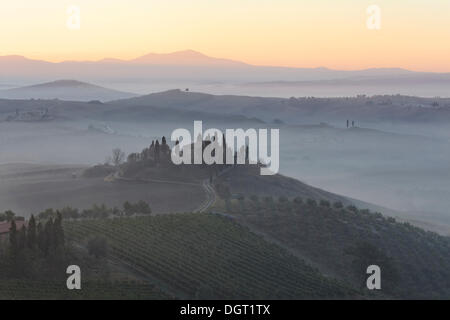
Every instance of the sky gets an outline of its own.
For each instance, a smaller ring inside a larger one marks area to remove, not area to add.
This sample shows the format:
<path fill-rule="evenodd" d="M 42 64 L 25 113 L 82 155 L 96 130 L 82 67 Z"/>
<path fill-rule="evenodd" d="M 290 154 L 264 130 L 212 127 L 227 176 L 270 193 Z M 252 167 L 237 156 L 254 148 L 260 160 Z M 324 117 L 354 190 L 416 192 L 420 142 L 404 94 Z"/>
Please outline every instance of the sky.
<path fill-rule="evenodd" d="M 49 61 L 78 60 L 96 60 L 108 57 L 131 59 L 151 52 L 163 53 L 192 49 L 210 56 L 231 59 L 257 65 L 269 65 L 299 67 L 323 67 L 348 70 L 383 67 L 398 67 L 421 71 L 450 72 L 450 0 L 444 0 L 219 0 L 16 0 L 2 2 L 0 13 L 0 55 L 16 54 Z M 368 29 L 367 20 L 374 15 L 366 11 L 371 4 L 380 7 L 380 29 Z M 73 5 L 80 8 L 79 29 L 73 28 L 73 15 L 66 10 Z M 71 27 L 66 26 L 68 21 L 72 22 Z"/>

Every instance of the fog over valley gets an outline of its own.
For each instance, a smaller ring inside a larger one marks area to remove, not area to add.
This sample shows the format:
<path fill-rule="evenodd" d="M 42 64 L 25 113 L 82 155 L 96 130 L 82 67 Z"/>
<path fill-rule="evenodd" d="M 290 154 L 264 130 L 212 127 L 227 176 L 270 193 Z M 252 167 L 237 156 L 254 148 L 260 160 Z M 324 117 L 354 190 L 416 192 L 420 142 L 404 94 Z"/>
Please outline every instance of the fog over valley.
<path fill-rule="evenodd" d="M 145 313 L 163 314 L 159 319 L 254 318 L 289 319 L 313 300 L 450 300 L 450 42 L 449 0 L 405 1 L 298 1 L 284 0 L 240 1 L 220 0 L 122 1 L 22 1 L 2 2 L 0 61 L 0 300 L 144 300 Z M 323 309 L 336 313 L 341 302 Z M 34 316 L 40 312 L 35 308 L 27 308 Z M 133 310 L 118 307 L 129 316 Z M 311 308 L 317 313 L 316 301 Z"/>
<path fill-rule="evenodd" d="M 450 99 L 397 96 L 365 96 L 350 98 L 306 98 L 290 99 L 208 95 L 201 93 L 173 90 L 140 97 L 109 102 L 68 102 L 61 100 L 0 100 L 0 107 L 0 164 L 23 163 L 86 166 L 103 163 L 113 148 L 120 148 L 127 154 L 140 150 L 164 134 L 169 140 L 173 129 L 184 128 L 193 131 L 193 120 L 203 120 L 203 128 L 280 128 L 280 173 L 328 191 L 398 211 L 400 216 L 431 223 L 449 226 L 450 187 L 449 134 L 446 128 L 450 120 Z M 2 185 L 0 193 L 14 197 L 7 185 Z M 14 209 L 25 215 L 30 214 L 16 202 Z M 6 210 L 12 202 L 2 202 L 0 210 Z M 53 206 L 50 198 L 47 206 Z"/>

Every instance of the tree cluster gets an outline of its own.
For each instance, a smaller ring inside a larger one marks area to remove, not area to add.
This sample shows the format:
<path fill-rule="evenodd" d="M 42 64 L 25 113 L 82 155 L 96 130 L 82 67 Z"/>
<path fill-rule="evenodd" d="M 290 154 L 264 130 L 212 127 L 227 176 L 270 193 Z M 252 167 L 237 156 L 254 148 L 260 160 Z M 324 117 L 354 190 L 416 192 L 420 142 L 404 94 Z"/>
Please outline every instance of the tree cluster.
<path fill-rule="evenodd" d="M 38 219 L 44 219 L 55 218 L 59 212 L 64 219 L 97 219 L 108 218 L 114 216 L 130 216 L 136 214 L 140 214 L 147 215 L 152 213 L 151 208 L 147 202 L 141 200 L 136 203 L 131 203 L 127 201 L 123 204 L 122 208 L 116 207 L 108 207 L 104 204 L 99 205 L 95 204 L 90 208 L 81 210 L 74 208 L 68 206 L 56 211 L 53 209 L 48 209 L 38 214 Z"/>
<path fill-rule="evenodd" d="M 60 212 L 57 212 L 55 220 L 51 217 L 44 222 L 39 220 L 38 224 L 33 214 L 29 220 L 28 225 L 23 225 L 18 231 L 15 220 L 12 220 L 9 235 L 9 248 L 11 257 L 16 257 L 26 249 L 29 249 L 33 251 L 37 250 L 45 256 L 55 252 L 59 249 L 64 248 L 65 239 L 64 236 L 64 232 L 62 224 L 62 216 Z"/>
<path fill-rule="evenodd" d="M 50 277 L 63 276 L 66 253 L 65 238 L 62 223 L 62 215 L 58 212 L 55 218 L 51 218 L 44 220 L 38 220 L 32 215 L 28 222 L 23 224 L 19 227 L 18 220 L 12 219 L 10 228 L 7 239 L 1 244 L 3 249 L 0 253 L 0 269 L 3 270 L 1 276 L 9 278 L 31 278 L 35 279 L 45 275 Z"/>

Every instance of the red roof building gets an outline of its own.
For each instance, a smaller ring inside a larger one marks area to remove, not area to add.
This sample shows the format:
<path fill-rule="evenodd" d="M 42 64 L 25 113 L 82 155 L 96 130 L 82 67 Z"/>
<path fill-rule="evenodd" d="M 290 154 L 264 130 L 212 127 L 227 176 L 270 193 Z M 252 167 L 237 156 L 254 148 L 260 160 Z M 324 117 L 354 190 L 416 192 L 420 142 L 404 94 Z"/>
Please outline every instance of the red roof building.
<path fill-rule="evenodd" d="M 0 222 L 0 236 L 7 234 L 10 232 L 11 224 L 11 222 Z M 19 220 L 17 221 L 15 221 L 17 230 L 20 230 L 25 225 L 25 221 Z"/>

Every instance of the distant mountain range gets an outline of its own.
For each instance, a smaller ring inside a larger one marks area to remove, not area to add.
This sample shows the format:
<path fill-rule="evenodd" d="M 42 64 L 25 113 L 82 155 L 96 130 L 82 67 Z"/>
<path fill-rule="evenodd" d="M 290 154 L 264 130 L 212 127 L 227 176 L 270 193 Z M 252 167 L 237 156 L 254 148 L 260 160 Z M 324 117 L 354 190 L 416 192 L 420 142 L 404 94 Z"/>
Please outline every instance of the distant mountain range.
<path fill-rule="evenodd" d="M 52 81 L 56 79 L 75 79 L 86 82 L 91 82 L 123 91 L 129 91 L 143 94 L 177 88 L 190 88 L 196 91 L 225 94 L 238 94 L 262 96 L 339 96 L 363 94 L 402 94 L 426 96 L 450 96 L 450 73 L 417 72 L 396 68 L 378 68 L 352 71 L 334 70 L 326 68 L 295 68 L 271 66 L 257 66 L 233 60 L 210 57 L 192 50 L 187 50 L 164 54 L 150 53 L 134 59 L 126 60 L 107 58 L 96 61 L 65 61 L 57 63 L 30 59 L 18 55 L 0 56 L 0 88 L 10 85 L 20 86 Z"/>
<path fill-rule="evenodd" d="M 109 67 L 110 72 L 103 75 L 112 75 L 118 71 L 126 71 L 122 76 L 141 75 L 148 70 L 160 70 L 176 66 L 180 68 L 180 74 L 193 68 L 201 69 L 205 67 L 222 69 L 221 76 L 226 75 L 232 76 L 238 71 L 251 71 L 255 74 L 247 74 L 241 79 L 247 81 L 254 80 L 259 82 L 278 81 L 310 81 L 344 79 L 355 77 L 385 77 L 410 75 L 418 73 L 398 68 L 380 68 L 352 71 L 333 70 L 326 68 L 297 68 L 270 66 L 258 66 L 232 60 L 211 57 L 192 50 L 186 50 L 164 54 L 151 53 L 129 60 L 124 60 L 112 58 L 107 58 L 96 61 L 66 61 L 55 63 L 39 60 L 33 60 L 19 55 L 0 56 L 0 62 L 1 78 L 9 75 L 13 77 L 17 76 L 44 77 L 69 73 L 69 78 L 74 78 L 73 74 L 84 74 L 88 76 L 100 71 L 105 72 Z M 192 75 L 192 77 L 202 78 L 202 75 Z"/>

